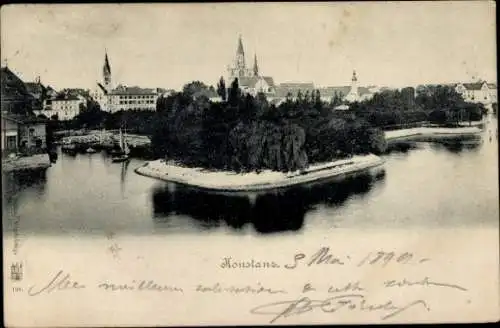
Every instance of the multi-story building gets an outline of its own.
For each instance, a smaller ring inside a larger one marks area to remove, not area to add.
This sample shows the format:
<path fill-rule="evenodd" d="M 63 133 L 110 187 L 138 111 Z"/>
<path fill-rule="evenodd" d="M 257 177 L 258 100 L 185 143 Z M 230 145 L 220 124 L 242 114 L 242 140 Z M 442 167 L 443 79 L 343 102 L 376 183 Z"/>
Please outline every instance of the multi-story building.
<path fill-rule="evenodd" d="M 36 115 L 42 114 L 47 117 L 50 118 L 57 115 L 58 120 L 70 120 L 77 116 L 86 105 L 87 100 L 85 97 L 78 95 L 77 96 L 60 93 L 56 97 L 44 100 L 44 109 L 39 111 L 35 111 Z"/>
<path fill-rule="evenodd" d="M 493 103 L 497 103 L 497 85 L 492 83 L 488 83 L 485 81 L 479 81 L 481 82 L 469 83 L 460 83 L 456 84 L 455 89 L 457 93 L 461 94 L 464 100 L 468 102 L 481 103 L 487 107 L 491 107 Z"/>
<path fill-rule="evenodd" d="M 114 86 L 112 81 L 111 68 L 109 60 L 106 52 L 103 69 L 103 83 L 97 83 L 97 86 L 91 96 L 99 103 L 101 110 L 112 113 L 123 110 L 148 110 L 152 111 L 156 110 L 156 104 L 158 97 L 170 93 L 166 90 L 161 88 L 142 88 L 135 86 L 130 87 L 122 85 Z"/>
<path fill-rule="evenodd" d="M 145 110 L 156 111 L 156 104 L 158 97 L 162 94 L 161 90 L 136 87 L 128 87 L 120 85 L 108 93 L 108 111 L 113 112 L 124 110 Z"/>

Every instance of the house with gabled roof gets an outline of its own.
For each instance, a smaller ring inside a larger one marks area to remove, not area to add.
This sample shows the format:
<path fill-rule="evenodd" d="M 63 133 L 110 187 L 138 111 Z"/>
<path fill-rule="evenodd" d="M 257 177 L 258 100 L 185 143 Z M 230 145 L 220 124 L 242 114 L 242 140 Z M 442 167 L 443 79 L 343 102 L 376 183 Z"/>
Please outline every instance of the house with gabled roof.
<path fill-rule="evenodd" d="M 493 103 L 497 103 L 497 85 L 493 83 L 488 83 L 485 81 L 477 81 L 479 82 L 467 83 L 456 83 L 455 88 L 456 92 L 462 95 L 463 99 L 468 102 L 481 103 L 488 107 L 490 107 Z"/>
<path fill-rule="evenodd" d="M 28 90 L 24 82 L 9 68 L 6 66 L 1 68 L 0 74 L 1 80 L 0 87 L 1 85 L 1 107 L 2 113 L 4 112 L 16 114 L 24 114 L 29 113 L 33 110 L 33 105 L 36 99 L 33 96 Z"/>

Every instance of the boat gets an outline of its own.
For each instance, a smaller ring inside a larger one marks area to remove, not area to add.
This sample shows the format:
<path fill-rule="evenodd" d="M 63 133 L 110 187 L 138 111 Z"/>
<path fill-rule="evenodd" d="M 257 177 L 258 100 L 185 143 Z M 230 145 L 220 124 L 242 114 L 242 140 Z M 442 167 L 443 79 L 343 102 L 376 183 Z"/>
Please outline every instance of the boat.
<path fill-rule="evenodd" d="M 120 140 L 119 138 L 120 153 L 113 156 L 112 158 L 112 162 L 123 162 L 128 160 L 129 156 L 130 150 L 124 137 L 121 128 L 120 131 Z"/>
<path fill-rule="evenodd" d="M 71 152 L 76 151 L 76 144 L 70 141 L 66 141 L 68 142 L 64 142 L 61 147 L 62 151 L 66 151 Z"/>
<path fill-rule="evenodd" d="M 97 151 L 91 147 L 90 147 L 86 149 L 86 152 L 89 153 L 96 153 Z"/>

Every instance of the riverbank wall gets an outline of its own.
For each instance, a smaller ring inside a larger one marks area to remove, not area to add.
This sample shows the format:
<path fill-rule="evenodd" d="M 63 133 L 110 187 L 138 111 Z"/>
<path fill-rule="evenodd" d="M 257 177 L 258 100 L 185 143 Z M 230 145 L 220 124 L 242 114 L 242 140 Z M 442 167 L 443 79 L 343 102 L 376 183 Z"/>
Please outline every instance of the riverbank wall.
<path fill-rule="evenodd" d="M 45 170 L 51 166 L 50 158 L 48 154 L 37 154 L 30 156 L 23 157 L 7 158 L 2 160 L 2 172 L 5 173 L 16 172 Z"/>

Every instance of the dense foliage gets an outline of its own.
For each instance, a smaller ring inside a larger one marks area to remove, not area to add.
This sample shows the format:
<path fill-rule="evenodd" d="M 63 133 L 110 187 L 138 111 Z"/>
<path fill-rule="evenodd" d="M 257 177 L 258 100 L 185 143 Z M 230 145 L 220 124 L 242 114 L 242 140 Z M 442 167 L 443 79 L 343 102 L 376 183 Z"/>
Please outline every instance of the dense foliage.
<path fill-rule="evenodd" d="M 278 107 L 269 104 L 265 96 L 260 94 L 255 97 L 242 94 L 235 79 L 227 93 L 227 101 L 212 103 L 204 96 L 194 97 L 184 91 L 159 100 L 154 132 L 152 138 L 153 148 L 157 157 L 165 157 L 192 166 L 199 166 L 216 169 L 229 169 L 239 171 L 248 171 L 266 169 L 288 171 L 306 168 L 311 163 L 328 161 L 363 153 L 384 151 L 385 140 L 381 131 L 374 129 L 366 122 L 356 119 L 339 117 L 328 104 L 321 102 L 319 91 L 302 96 L 295 100 L 289 99 Z"/>
<path fill-rule="evenodd" d="M 374 95 L 371 99 L 356 103 L 351 106 L 351 109 L 355 111 L 357 116 L 365 118 L 372 125 L 381 127 L 398 126 L 419 122 L 429 121 L 434 123 L 443 124 L 455 124 L 461 121 L 479 121 L 486 112 L 484 105 L 477 103 L 469 103 L 464 101 L 460 94 L 458 94 L 452 86 L 440 85 L 420 86 L 416 89 L 410 87 L 400 90 L 385 90 Z"/>

